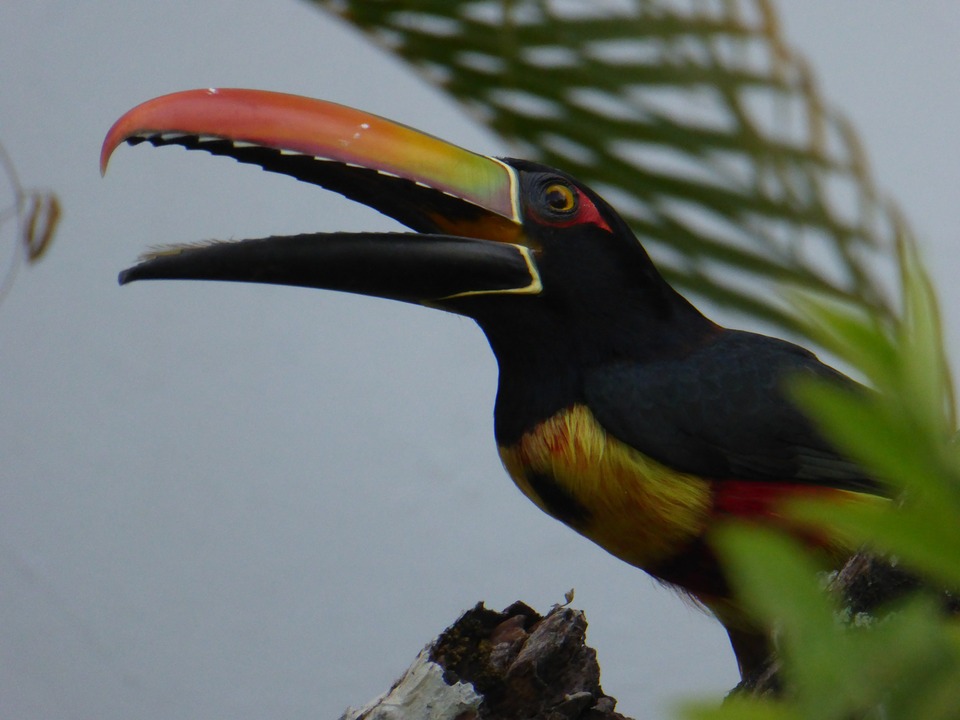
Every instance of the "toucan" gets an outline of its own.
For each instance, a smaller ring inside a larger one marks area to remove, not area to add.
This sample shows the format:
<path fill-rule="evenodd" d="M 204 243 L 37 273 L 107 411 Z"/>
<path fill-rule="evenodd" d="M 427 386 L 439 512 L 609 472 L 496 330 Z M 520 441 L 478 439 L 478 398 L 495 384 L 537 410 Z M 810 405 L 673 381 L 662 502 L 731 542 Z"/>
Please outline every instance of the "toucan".
<path fill-rule="evenodd" d="M 335 191 L 396 219 L 413 233 L 323 233 L 173 246 L 150 253 L 120 275 L 120 283 L 151 279 L 197 279 L 284 284 L 358 293 L 425 305 L 472 318 L 485 334 L 500 368 L 494 413 L 495 437 L 504 467 L 521 491 L 541 509 L 616 556 L 704 604 L 725 624 L 744 678 L 764 668 L 769 650 L 767 634 L 747 619 L 709 541 L 710 530 L 728 518 L 787 527 L 781 507 L 785 499 L 814 495 L 854 502 L 882 494 L 882 489 L 862 468 L 838 451 L 795 405 L 787 385 L 801 375 L 852 388 L 860 387 L 800 346 L 768 336 L 724 328 L 707 318 L 666 282 L 627 223 L 600 195 L 565 172 L 531 161 L 479 155 L 390 120 L 333 103 L 286 94 L 238 89 L 199 89 L 158 97 L 129 110 L 110 128 L 101 150 L 101 173 L 120 143 L 182 146 L 223 155 Z"/>

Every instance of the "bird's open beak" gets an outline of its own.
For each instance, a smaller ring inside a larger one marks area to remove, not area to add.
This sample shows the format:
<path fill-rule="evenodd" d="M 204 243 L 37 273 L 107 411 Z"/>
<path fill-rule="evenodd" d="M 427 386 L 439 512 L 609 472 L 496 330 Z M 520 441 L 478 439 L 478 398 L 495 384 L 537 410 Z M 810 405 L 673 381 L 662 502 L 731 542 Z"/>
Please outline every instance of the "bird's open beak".
<path fill-rule="evenodd" d="M 207 89 L 175 93 L 143 103 L 122 116 L 108 132 L 101 153 L 101 173 L 120 143 L 173 144 L 231 157 L 325 187 L 378 210 L 413 229 L 415 233 L 319 233 L 241 241 L 177 245 L 146 255 L 142 262 L 120 274 L 121 283 L 142 279 L 197 279 L 260 282 L 325 288 L 431 304 L 458 297 L 495 293 L 538 293 L 541 287 L 532 249 L 525 244 L 515 169 L 499 160 L 479 155 L 391 121 L 333 103 L 273 92 L 233 89 Z"/>

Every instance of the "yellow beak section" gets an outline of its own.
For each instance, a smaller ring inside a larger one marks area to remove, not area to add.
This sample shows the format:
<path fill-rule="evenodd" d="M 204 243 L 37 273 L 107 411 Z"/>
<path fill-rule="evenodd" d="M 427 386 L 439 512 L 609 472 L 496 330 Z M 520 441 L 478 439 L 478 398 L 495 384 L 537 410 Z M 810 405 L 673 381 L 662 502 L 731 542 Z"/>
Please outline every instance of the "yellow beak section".
<path fill-rule="evenodd" d="M 516 177 L 514 171 L 499 160 L 480 155 L 393 121 L 338 104 L 287 94 L 255 90 L 210 88 L 186 91 L 155 98 L 128 111 L 111 127 L 103 143 L 100 160 L 101 174 L 105 171 L 113 151 L 124 141 L 181 136 L 227 140 L 238 146 L 251 145 L 372 170 L 411 181 L 455 197 L 519 226 L 520 222 L 516 198 Z"/>

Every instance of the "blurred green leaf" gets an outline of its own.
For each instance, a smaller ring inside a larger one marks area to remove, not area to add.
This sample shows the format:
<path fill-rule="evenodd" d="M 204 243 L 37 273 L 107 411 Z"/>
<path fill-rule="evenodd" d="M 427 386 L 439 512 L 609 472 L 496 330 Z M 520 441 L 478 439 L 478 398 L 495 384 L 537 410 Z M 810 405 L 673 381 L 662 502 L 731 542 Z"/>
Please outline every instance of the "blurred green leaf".
<path fill-rule="evenodd" d="M 857 304 L 801 292 L 788 293 L 799 324 L 805 328 L 805 334 L 814 338 L 820 345 L 852 367 L 861 370 L 866 378 L 885 378 L 894 376 L 897 359 L 897 348 L 892 336 L 893 318 L 879 317 L 871 313 L 869 309 Z"/>
<path fill-rule="evenodd" d="M 899 311 L 893 316 L 879 316 L 868 307 L 802 291 L 792 294 L 792 303 L 798 313 L 797 321 L 814 340 L 863 371 L 873 386 L 887 390 L 890 397 L 899 397 L 907 400 L 903 409 L 909 410 L 912 422 L 929 424 L 914 429 L 950 434 L 955 424 L 952 384 L 941 330 L 939 308 L 931 282 L 921 263 L 916 245 L 906 226 L 897 224 L 897 265 L 899 273 Z"/>
<path fill-rule="evenodd" d="M 803 502 L 794 509 L 801 518 L 886 553 L 894 554 L 911 567 L 945 586 L 960 589 L 960 460 L 952 440 L 955 424 L 952 385 L 945 354 L 937 304 L 929 279 L 910 240 L 905 236 L 900 244 L 902 301 L 902 318 L 891 325 L 863 313 L 838 311 L 834 302 L 806 297 L 800 303 L 809 333 L 863 370 L 876 392 L 855 392 L 808 381 L 797 384 L 797 397 L 839 447 L 888 484 L 901 499 L 897 504 L 833 506 Z"/>
<path fill-rule="evenodd" d="M 851 652 L 842 667 L 842 680 L 849 710 L 864 712 L 872 709 L 872 716 L 892 720 L 935 720 L 955 718 L 960 701 L 960 686 L 955 682 L 960 676 L 960 646 L 956 633 L 944 633 L 944 618 L 933 604 L 925 601 L 915 601 L 900 607 L 872 627 L 852 627 L 846 631 Z"/>
<path fill-rule="evenodd" d="M 940 588 L 960 590 L 960 460 L 952 438 L 955 425 L 952 383 L 947 365 L 935 294 L 910 237 L 904 232 L 898 242 L 901 274 L 901 313 L 891 321 L 855 307 L 839 307 L 835 299 L 802 297 L 798 305 L 809 334 L 859 368 L 875 388 L 871 391 L 844 389 L 806 380 L 796 387 L 798 399 L 821 424 L 828 437 L 873 474 L 887 482 L 897 501 L 837 504 L 806 500 L 792 507 L 790 513 L 826 533 L 892 556 L 931 583 L 935 596 Z M 846 690 L 816 682 L 797 686 L 817 701 L 841 694 L 854 717 L 945 719 L 958 717 L 960 702 L 960 628 L 935 603 L 920 599 L 887 611 L 869 627 L 848 629 L 845 641 L 833 642 L 833 652 L 843 660 L 833 666 Z M 789 674 L 816 680 L 799 664 L 811 660 L 787 655 Z M 743 585 L 745 594 L 771 594 L 759 584 Z M 785 647 L 797 623 L 785 626 Z M 732 553 L 746 553 L 747 547 L 731 548 Z M 733 563 L 755 562 L 746 555 Z"/>
<path fill-rule="evenodd" d="M 888 319 L 893 312 L 883 278 L 895 260 L 893 211 L 879 200 L 855 136 L 845 121 L 826 107 L 804 62 L 787 48 L 770 0 L 729 0 L 725 2 L 536 0 L 312 0 L 360 28 L 382 46 L 399 55 L 513 145 L 516 153 L 567 170 L 599 191 L 626 217 L 667 276 L 679 289 L 795 331 L 797 323 L 776 288 L 784 282 L 859 304 Z"/>
<path fill-rule="evenodd" d="M 947 446 L 947 438 L 941 434 L 938 438 L 925 433 L 914 417 L 913 409 L 892 407 L 878 395 L 857 395 L 835 387 L 816 386 L 805 378 L 797 387 L 797 396 L 840 448 L 865 466 L 871 473 L 888 482 L 904 486 L 940 488 L 943 469 L 941 460 Z"/>
<path fill-rule="evenodd" d="M 775 628 L 784 665 L 782 673 L 788 688 L 786 701 L 747 702 L 736 706 L 736 713 L 725 707 L 713 711 L 697 708 L 686 716 L 698 718 L 773 717 L 795 717 L 813 720 L 847 720 L 855 718 L 947 720 L 956 716 L 960 695 L 960 629 L 944 620 L 938 607 L 926 600 L 912 601 L 867 626 L 845 624 L 837 602 L 825 592 L 809 555 L 799 543 L 771 530 L 733 526 L 721 529 L 715 539 L 742 598 L 758 619 Z"/>
<path fill-rule="evenodd" d="M 957 530 L 959 513 L 956 504 L 942 505 L 928 500 L 920 503 L 907 500 L 905 505 L 886 508 L 867 505 L 832 506 L 825 504 L 799 504 L 793 508 L 793 514 L 801 519 L 829 527 L 832 533 L 848 537 L 856 544 L 867 545 L 875 551 L 894 556 L 903 564 L 926 576 L 930 581 L 960 592 L 960 534 Z"/>
<path fill-rule="evenodd" d="M 906 565 L 944 587 L 960 590 L 960 493 L 954 483 L 944 480 L 944 470 L 935 463 L 936 448 L 928 448 L 925 437 L 912 432 L 899 431 L 876 413 L 868 413 L 869 408 L 857 407 L 857 412 L 847 412 L 844 406 L 858 401 L 818 387 L 816 392 L 807 395 L 808 405 L 829 430 L 832 437 L 867 466 L 896 485 L 911 488 L 899 502 L 856 503 L 842 504 L 804 500 L 792 504 L 791 514 L 802 521 L 819 526 L 828 534 L 845 539 L 852 546 L 865 545 L 876 551 L 895 556 Z"/>
<path fill-rule="evenodd" d="M 841 717 L 844 707 L 832 707 L 832 703 L 843 702 L 843 665 L 851 656 L 846 636 L 841 632 L 835 619 L 838 610 L 817 580 L 818 567 L 796 541 L 768 529 L 736 526 L 722 529 L 713 537 L 726 562 L 726 567 L 742 601 L 765 626 L 775 628 L 782 644 L 779 652 L 785 663 L 783 672 L 787 683 L 796 691 L 798 699 L 812 695 L 823 696 L 817 702 L 823 718 Z M 808 709 L 801 703 L 797 706 L 803 717 L 810 717 Z"/>
<path fill-rule="evenodd" d="M 687 706 L 682 711 L 682 716 L 690 720 L 802 720 L 802 716 L 793 709 L 784 705 L 767 702 L 762 702 L 752 698 L 742 696 L 729 698 L 722 706 L 700 704 Z"/>

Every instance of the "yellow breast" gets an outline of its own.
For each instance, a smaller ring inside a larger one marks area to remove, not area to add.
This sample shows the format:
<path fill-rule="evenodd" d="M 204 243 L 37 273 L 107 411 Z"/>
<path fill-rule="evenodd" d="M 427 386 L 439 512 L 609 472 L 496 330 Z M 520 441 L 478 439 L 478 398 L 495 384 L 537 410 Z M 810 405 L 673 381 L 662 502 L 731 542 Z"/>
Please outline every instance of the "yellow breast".
<path fill-rule="evenodd" d="M 521 491 L 543 510 L 559 519 L 621 559 L 640 568 L 648 568 L 673 555 L 689 541 L 703 532 L 711 510 L 711 490 L 709 480 L 674 471 L 608 435 L 585 406 L 576 405 L 558 413 L 521 437 L 516 445 L 499 448 L 503 464 Z"/>

